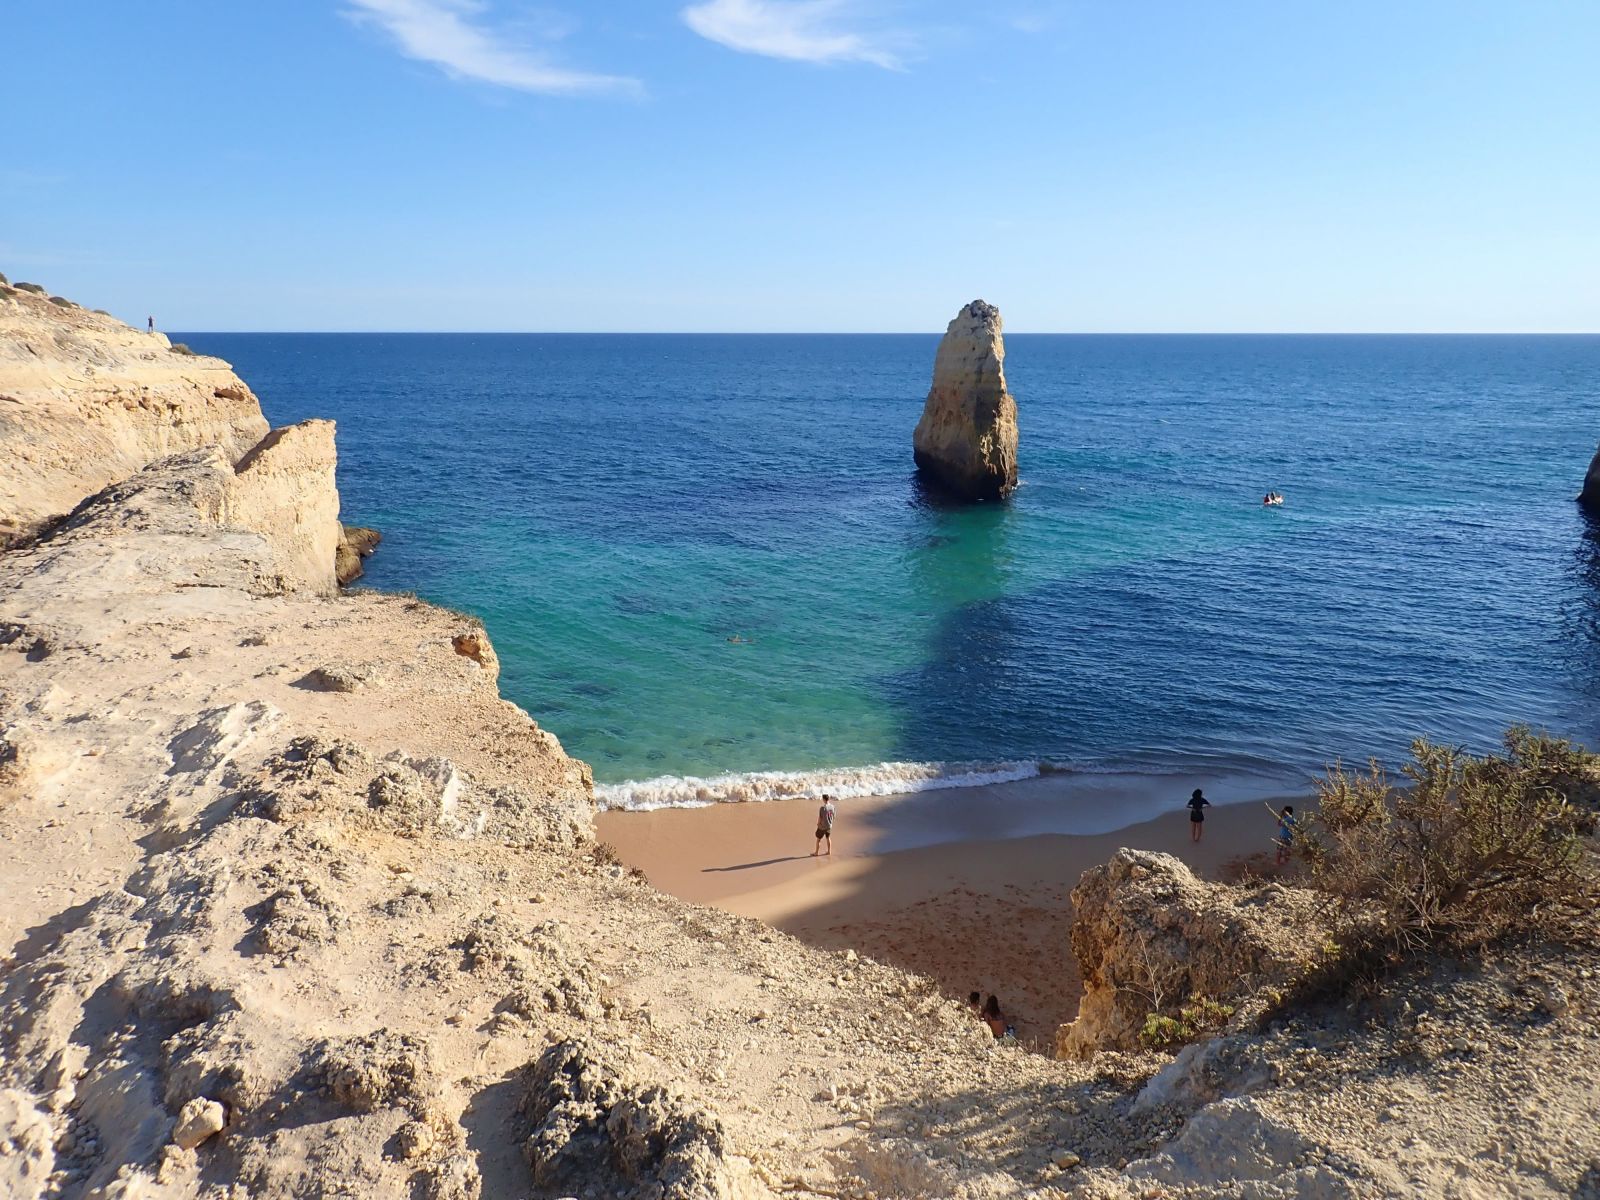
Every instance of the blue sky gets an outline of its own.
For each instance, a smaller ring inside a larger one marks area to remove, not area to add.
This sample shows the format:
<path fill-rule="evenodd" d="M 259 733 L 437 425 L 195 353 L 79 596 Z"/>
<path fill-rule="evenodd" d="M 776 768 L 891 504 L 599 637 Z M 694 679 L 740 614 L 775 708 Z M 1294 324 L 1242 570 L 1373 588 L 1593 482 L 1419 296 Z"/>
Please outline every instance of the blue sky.
<path fill-rule="evenodd" d="M 999 304 L 1012 331 L 1600 330 L 1600 4 L 1403 0 L 1302 3 L 1009 0 L 615 0 L 278 0 L 272 4 L 187 0 L 8 0 L 1 24 L 8 111 L 0 126 L 0 271 L 140 322 L 147 313 L 172 329 L 936 330 L 975 295 Z"/>

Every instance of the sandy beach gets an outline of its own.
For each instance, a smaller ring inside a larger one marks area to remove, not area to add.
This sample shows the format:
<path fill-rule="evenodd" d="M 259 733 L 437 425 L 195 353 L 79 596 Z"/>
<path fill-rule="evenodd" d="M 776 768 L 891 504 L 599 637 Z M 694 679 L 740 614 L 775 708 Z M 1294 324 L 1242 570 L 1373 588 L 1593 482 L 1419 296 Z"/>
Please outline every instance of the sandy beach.
<path fill-rule="evenodd" d="M 597 834 L 657 887 L 684 899 L 760 919 L 819 946 L 847 949 L 930 976 L 955 997 L 975 990 L 998 995 L 1025 1041 L 1043 1045 L 1075 1013 L 1079 982 L 1069 942 L 1072 888 L 1081 874 L 1124 846 L 1172 853 L 1209 878 L 1239 859 L 1270 868 L 1273 822 L 1263 803 L 1305 805 L 1307 796 L 1255 796 L 1240 800 L 1241 785 L 1208 810 L 1203 841 L 1193 843 L 1181 798 L 1152 802 L 1150 779 L 1048 777 L 1016 783 L 840 801 L 833 856 L 811 857 L 816 801 L 806 799 L 600 814 Z M 1167 812 L 1117 829 L 1118 814 L 1148 812 L 1157 806 Z"/>

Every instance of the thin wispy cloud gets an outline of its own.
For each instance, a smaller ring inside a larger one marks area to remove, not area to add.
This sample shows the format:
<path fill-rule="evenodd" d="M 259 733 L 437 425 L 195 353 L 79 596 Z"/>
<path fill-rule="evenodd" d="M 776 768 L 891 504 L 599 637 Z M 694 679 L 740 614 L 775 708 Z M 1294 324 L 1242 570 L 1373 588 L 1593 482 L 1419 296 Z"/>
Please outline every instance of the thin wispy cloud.
<path fill-rule="evenodd" d="M 885 31 L 874 32 L 861 28 L 857 6 L 846 0 L 705 0 L 682 9 L 682 18 L 693 31 L 710 40 L 738 51 L 777 58 L 817 63 L 862 62 L 893 70 L 902 69 L 901 51 L 907 39 L 902 35 Z"/>
<path fill-rule="evenodd" d="M 477 0 L 348 0 L 347 16 L 382 30 L 406 57 L 433 64 L 452 77 L 534 93 L 560 95 L 612 93 L 639 93 L 643 87 L 637 79 L 575 70 L 552 62 L 542 52 L 482 22 L 487 6 Z M 549 36 L 561 36 L 562 28 L 551 28 Z"/>

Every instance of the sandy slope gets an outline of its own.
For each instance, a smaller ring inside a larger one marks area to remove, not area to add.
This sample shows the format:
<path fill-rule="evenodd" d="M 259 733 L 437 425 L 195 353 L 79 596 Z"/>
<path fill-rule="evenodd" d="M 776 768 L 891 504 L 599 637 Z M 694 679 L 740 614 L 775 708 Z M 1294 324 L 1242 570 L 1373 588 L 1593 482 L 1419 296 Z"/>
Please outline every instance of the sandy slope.
<path fill-rule="evenodd" d="M 607 812 L 597 817 L 597 834 L 657 886 L 679 897 L 761 920 L 819 946 L 850 948 L 931 977 L 957 1000 L 975 990 L 998 995 L 1026 1038 L 1045 1045 L 1076 1010 L 1078 984 L 1067 936 L 1073 917 L 1069 893 L 1083 871 L 1104 861 L 1122 845 L 1172 853 L 1204 875 L 1215 875 L 1224 863 L 1270 851 L 1271 816 L 1259 801 L 1212 808 L 1200 843 L 1191 843 L 1186 811 L 1104 834 L 1046 834 L 998 839 L 981 837 L 994 829 L 996 808 L 1049 804 L 1048 786 L 1025 784 L 842 801 L 835 850 L 831 857 L 811 857 L 814 801 L 796 800 L 639 813 Z M 883 849 L 926 838 L 940 842 L 906 849 Z M 1074 788 L 1073 801 L 1091 799 Z"/>

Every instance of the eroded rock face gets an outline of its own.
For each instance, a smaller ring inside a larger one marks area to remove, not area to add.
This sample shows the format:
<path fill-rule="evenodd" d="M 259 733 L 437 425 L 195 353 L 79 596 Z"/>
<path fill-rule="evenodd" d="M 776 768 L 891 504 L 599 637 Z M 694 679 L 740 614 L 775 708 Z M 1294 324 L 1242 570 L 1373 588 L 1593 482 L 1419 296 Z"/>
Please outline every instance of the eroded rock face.
<path fill-rule="evenodd" d="M 231 465 L 258 443 L 269 431 L 254 394 L 224 361 L 205 356 L 173 352 L 166 336 L 138 331 L 108 316 L 52 304 L 44 296 L 8 289 L 0 298 L 0 463 L 0 545 L 23 539 L 91 494 L 165 456 L 202 447 L 218 446 Z"/>
<path fill-rule="evenodd" d="M 629 1200 L 721 1200 L 739 1194 L 730 1175 L 725 1133 L 718 1119 L 666 1088 L 625 1079 L 620 1071 L 602 1058 L 596 1046 L 583 1041 L 563 1041 L 552 1046 L 528 1068 L 520 1111 L 530 1125 L 523 1148 L 536 1186 L 559 1194 L 595 1191 Z"/>
<path fill-rule="evenodd" d="M 1121 849 L 1104 865 L 1085 872 L 1071 895 L 1077 916 L 1070 935 L 1085 986 L 1076 1020 L 1058 1030 L 1056 1048 L 1060 1058 L 1082 1058 L 1104 1049 L 1133 1050 L 1141 1047 L 1141 1034 L 1151 1013 L 1173 1017 L 1204 998 L 1238 1011 L 1241 1019 L 1267 988 L 1288 982 L 1312 962 L 1325 937 L 1314 897 L 1306 891 L 1274 884 L 1252 889 L 1203 882 L 1173 855 Z"/>
<path fill-rule="evenodd" d="M 1600 451 L 1597 452 L 1590 465 L 1579 500 L 1582 505 L 1591 512 L 1600 514 Z"/>
<path fill-rule="evenodd" d="M 347 525 L 343 525 L 341 538 L 337 548 L 335 570 L 337 583 L 342 587 L 361 577 L 364 572 L 363 560 L 372 555 L 381 540 L 381 534 L 377 529 Z"/>
<path fill-rule="evenodd" d="M 336 590 L 336 556 L 343 537 L 335 475 L 337 461 L 334 423 L 326 420 L 310 420 L 271 431 L 238 462 L 232 478 L 208 514 L 220 524 L 248 529 L 263 535 L 271 545 L 279 567 L 289 586 L 326 594 Z"/>
<path fill-rule="evenodd" d="M 1016 489 L 1018 433 L 1016 402 L 1007 390 L 1003 371 L 1004 351 L 1000 310 L 979 299 L 964 307 L 950 323 L 937 352 L 931 388 L 913 438 L 915 461 L 926 479 L 940 489 L 960 498 L 977 500 L 1003 498 Z"/>
<path fill-rule="evenodd" d="M 233 467 L 220 446 L 168 456 L 82 502 L 67 520 L 46 535 L 51 547 L 95 539 L 110 557 L 119 549 L 134 550 L 136 537 L 160 542 L 163 548 L 154 554 L 148 546 L 137 547 L 137 573 L 155 587 L 182 571 L 198 585 L 239 586 L 256 593 L 308 592 L 326 595 L 335 592 L 334 561 L 339 532 L 333 424 L 318 420 L 275 430 Z M 105 560 L 84 565 L 102 578 L 81 581 L 83 586 L 102 586 L 115 565 Z M 205 546 L 196 535 L 218 530 L 243 536 L 222 539 L 221 546 Z M 178 567 L 177 559 L 192 556 L 197 565 Z"/>

